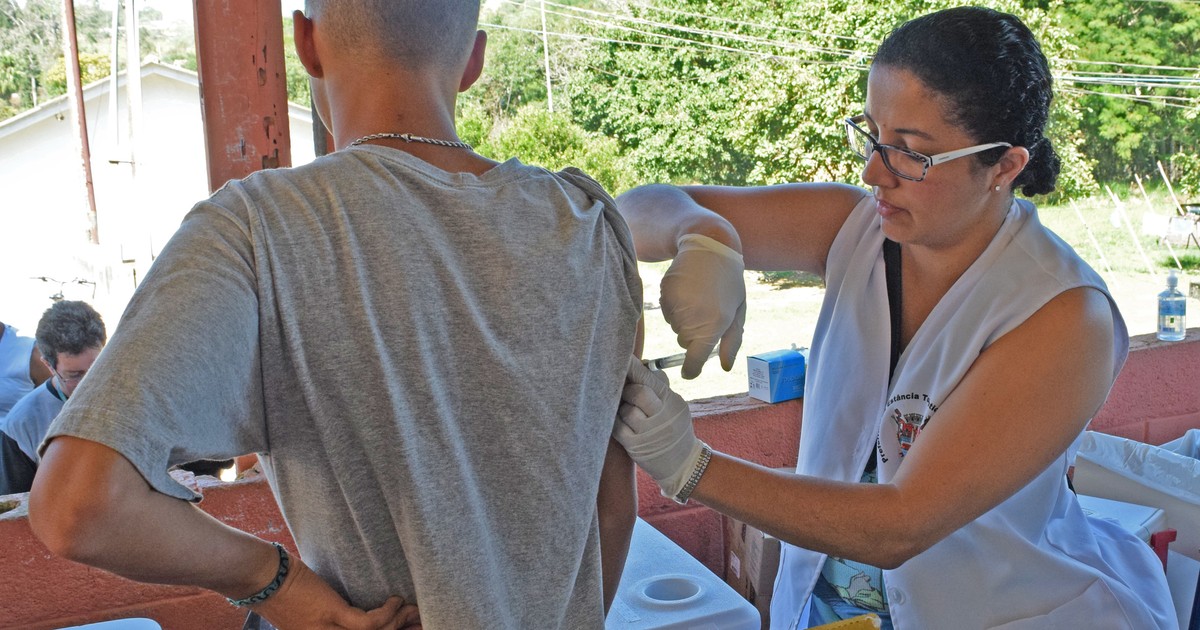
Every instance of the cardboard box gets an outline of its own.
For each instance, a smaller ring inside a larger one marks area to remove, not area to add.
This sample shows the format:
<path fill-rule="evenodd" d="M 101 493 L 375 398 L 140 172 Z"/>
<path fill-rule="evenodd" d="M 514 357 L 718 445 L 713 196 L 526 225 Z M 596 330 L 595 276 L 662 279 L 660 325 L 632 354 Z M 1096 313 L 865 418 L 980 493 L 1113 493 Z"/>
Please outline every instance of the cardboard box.
<path fill-rule="evenodd" d="M 773 403 L 802 397 L 803 393 L 807 359 L 807 349 L 792 349 L 767 352 L 747 357 L 749 388 L 749 396 L 769 403 Z"/>
<path fill-rule="evenodd" d="M 780 558 L 780 540 L 746 524 L 726 516 L 723 517 L 725 532 L 726 554 L 725 579 L 727 584 L 744 597 L 760 612 L 763 630 L 769 627 L 770 604 Z"/>

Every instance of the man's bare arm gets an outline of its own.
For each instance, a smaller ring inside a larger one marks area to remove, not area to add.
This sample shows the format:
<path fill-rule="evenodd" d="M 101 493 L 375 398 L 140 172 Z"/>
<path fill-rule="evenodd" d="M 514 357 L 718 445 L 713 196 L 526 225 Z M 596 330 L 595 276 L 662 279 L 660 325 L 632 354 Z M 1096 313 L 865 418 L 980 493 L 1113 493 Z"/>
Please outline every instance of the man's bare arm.
<path fill-rule="evenodd" d="M 128 459 L 103 444 L 73 437 L 57 437 L 47 447 L 30 495 L 30 523 L 34 533 L 54 554 L 143 582 L 200 586 L 233 598 L 246 598 L 273 581 L 280 565 L 278 554 L 269 543 L 223 524 L 189 503 L 154 491 Z M 402 611 L 399 597 L 368 613 L 354 608 L 295 557 L 286 579 L 277 593 L 253 608 L 279 628 L 400 628 L 406 616 L 415 614 L 411 606 Z"/>
<path fill-rule="evenodd" d="M 623 571 L 630 544 L 637 508 L 636 482 L 634 464 L 625 451 L 616 440 L 610 440 L 601 478 L 597 502 L 598 507 L 603 573 L 605 612 L 609 609 L 615 597 Z"/>

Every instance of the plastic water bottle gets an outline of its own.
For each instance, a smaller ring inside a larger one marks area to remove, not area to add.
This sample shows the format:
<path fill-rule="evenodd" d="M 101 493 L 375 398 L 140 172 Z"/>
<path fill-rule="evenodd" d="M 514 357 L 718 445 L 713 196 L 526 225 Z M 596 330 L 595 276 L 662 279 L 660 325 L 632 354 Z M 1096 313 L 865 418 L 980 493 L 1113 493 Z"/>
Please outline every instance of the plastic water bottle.
<path fill-rule="evenodd" d="M 1158 325 L 1157 338 L 1166 341 L 1179 341 L 1184 339 L 1186 335 L 1185 317 L 1186 313 L 1186 299 L 1182 292 L 1178 290 L 1178 280 L 1175 270 L 1171 269 L 1168 276 L 1166 290 L 1158 294 Z"/>

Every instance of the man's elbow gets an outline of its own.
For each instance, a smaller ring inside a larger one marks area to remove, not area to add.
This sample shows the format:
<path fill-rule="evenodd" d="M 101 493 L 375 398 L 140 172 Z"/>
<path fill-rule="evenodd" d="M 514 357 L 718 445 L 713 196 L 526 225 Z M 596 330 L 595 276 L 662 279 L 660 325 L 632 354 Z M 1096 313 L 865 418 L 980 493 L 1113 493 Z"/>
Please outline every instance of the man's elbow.
<path fill-rule="evenodd" d="M 82 563 L 89 563 L 105 546 L 107 524 L 117 521 L 114 513 L 119 504 L 107 476 L 101 472 L 85 470 L 77 461 L 52 452 L 56 444 L 52 444 L 35 477 L 28 501 L 30 526 L 35 536 L 55 555 Z"/>

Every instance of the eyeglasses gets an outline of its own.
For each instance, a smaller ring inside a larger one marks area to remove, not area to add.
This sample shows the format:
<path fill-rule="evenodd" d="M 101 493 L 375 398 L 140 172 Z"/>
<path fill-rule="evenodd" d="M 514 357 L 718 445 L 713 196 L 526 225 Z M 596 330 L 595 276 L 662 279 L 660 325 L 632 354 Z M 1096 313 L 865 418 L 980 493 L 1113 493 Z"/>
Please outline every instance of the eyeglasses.
<path fill-rule="evenodd" d="M 72 372 L 65 374 L 58 372 L 56 368 L 51 368 L 51 371 L 65 384 L 76 384 L 82 380 L 87 373 L 87 370 Z"/>
<path fill-rule="evenodd" d="M 918 182 L 924 179 L 930 167 L 952 160 L 971 155 L 990 149 L 1000 147 L 1012 148 L 1011 144 L 1002 142 L 983 144 L 930 156 L 900 147 L 878 143 L 874 136 L 858 125 L 866 123 L 866 117 L 862 115 L 845 119 L 847 137 L 851 150 L 864 160 L 869 160 L 873 152 L 878 151 L 886 168 L 896 176 L 908 180 Z"/>

